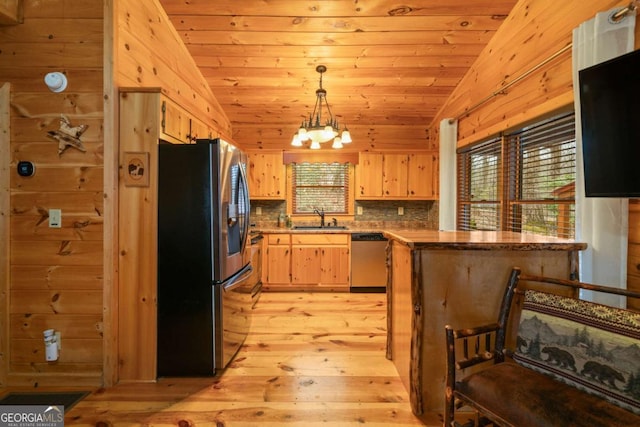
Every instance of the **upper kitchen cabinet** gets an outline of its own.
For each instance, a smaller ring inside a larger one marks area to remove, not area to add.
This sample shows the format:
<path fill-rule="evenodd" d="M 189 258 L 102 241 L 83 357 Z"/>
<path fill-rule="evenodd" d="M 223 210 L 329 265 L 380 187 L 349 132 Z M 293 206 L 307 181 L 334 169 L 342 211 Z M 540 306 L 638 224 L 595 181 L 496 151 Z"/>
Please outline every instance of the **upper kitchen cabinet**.
<path fill-rule="evenodd" d="M 192 116 L 184 109 L 169 99 L 162 96 L 160 112 L 161 135 L 161 139 L 176 143 L 195 143 L 196 139 L 209 139 L 213 137 L 213 131 L 203 122 Z"/>
<path fill-rule="evenodd" d="M 286 167 L 283 162 L 282 152 L 278 151 L 271 152 L 253 151 L 248 151 L 249 160 L 249 191 L 251 199 L 274 200 L 284 200 L 286 193 L 285 189 L 286 179 Z"/>
<path fill-rule="evenodd" d="M 408 167 L 407 190 L 409 198 L 430 200 L 437 199 L 438 195 L 438 163 L 439 159 L 437 153 L 411 153 L 409 156 Z"/>
<path fill-rule="evenodd" d="M 383 155 L 376 153 L 360 153 L 359 158 L 359 162 L 355 168 L 356 192 L 355 199 L 378 199 L 383 197 L 383 189 L 381 173 L 383 169 Z"/>
<path fill-rule="evenodd" d="M 355 171 L 356 179 L 356 199 L 363 200 L 395 199 L 433 200 L 437 199 L 437 166 L 438 158 L 436 152 L 410 152 L 408 153 L 360 153 L 360 159 Z"/>

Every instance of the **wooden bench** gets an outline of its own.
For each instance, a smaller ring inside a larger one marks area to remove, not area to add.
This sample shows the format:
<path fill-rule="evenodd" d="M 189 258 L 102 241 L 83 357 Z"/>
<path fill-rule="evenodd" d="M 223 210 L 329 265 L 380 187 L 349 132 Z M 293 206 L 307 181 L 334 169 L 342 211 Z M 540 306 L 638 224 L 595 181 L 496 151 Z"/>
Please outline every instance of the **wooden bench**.
<path fill-rule="evenodd" d="M 446 325 L 447 359 L 445 426 L 512 426 L 517 427 L 582 426 L 589 427 L 640 426 L 640 313 L 577 299 L 581 289 L 613 295 L 640 298 L 640 293 L 579 282 L 528 275 L 515 268 L 510 274 L 497 322 L 489 325 L 459 329 Z M 463 407 L 469 408 L 464 418 Z"/>

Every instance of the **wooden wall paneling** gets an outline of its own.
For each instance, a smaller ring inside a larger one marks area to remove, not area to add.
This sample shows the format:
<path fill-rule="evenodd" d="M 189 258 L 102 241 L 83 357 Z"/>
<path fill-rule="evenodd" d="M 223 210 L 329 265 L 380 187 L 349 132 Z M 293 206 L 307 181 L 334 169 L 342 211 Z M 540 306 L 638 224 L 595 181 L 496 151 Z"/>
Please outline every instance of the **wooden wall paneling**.
<path fill-rule="evenodd" d="M 241 7 L 233 7 L 235 16 L 221 15 L 185 15 L 179 20 L 173 18 L 172 22 L 177 31 L 198 31 L 225 28 L 238 27 L 242 30 L 249 31 L 259 28 L 271 28 L 275 30 L 285 28 L 291 24 L 291 20 L 288 15 L 271 15 L 267 12 L 261 11 L 259 15 L 237 16 Z M 452 19 L 448 16 L 425 15 L 406 15 L 402 20 L 406 31 L 420 31 L 426 29 L 444 31 L 472 27 L 468 29 L 479 31 L 488 30 L 496 30 L 502 21 L 486 16 L 475 16 L 472 20 L 466 21 L 461 18 Z M 300 22 L 298 27 L 301 31 L 310 32 L 322 32 L 327 30 L 327 22 L 339 22 L 343 25 L 332 26 L 332 30 L 338 32 L 351 32 L 355 28 L 368 32 L 388 30 L 388 18 L 384 16 L 363 16 L 343 18 L 321 17 L 310 16 Z"/>
<path fill-rule="evenodd" d="M 609 0 L 585 0 L 578 9 L 571 3 L 554 4 L 551 8 L 548 2 L 531 0 L 519 2 L 454 91 L 448 101 L 432 123 L 432 129 L 444 118 L 453 117 L 464 112 L 465 108 L 474 104 L 570 43 L 572 30 L 582 22 L 592 18 L 596 11 L 605 10 L 623 3 Z M 459 135 L 465 145 L 476 141 L 487 136 L 486 128 L 496 132 L 534 118 L 530 111 L 534 109 L 537 116 L 542 116 L 572 103 L 573 97 L 571 77 L 571 54 L 567 53 L 510 88 L 507 94 L 498 96 L 459 121 Z M 535 23 L 545 22 L 544 27 Z"/>
<path fill-rule="evenodd" d="M 228 13 L 232 11 L 239 15 L 276 16 L 290 16 L 292 9 L 292 3 L 288 0 L 270 0 L 269 8 L 263 8 L 261 3 L 239 3 L 233 0 L 219 0 L 215 4 L 205 1 L 193 1 L 186 3 L 180 0 L 164 0 L 163 3 L 168 12 L 181 11 L 185 13 L 196 8 L 207 15 L 215 15 L 223 12 Z M 436 3 L 429 1 L 423 1 L 419 3 L 421 7 L 413 12 L 420 16 L 426 16 L 438 12 L 447 12 L 454 11 L 461 6 L 467 9 L 471 13 L 480 15 L 489 5 L 502 6 L 506 14 L 513 3 L 499 0 L 489 2 L 484 0 L 471 3 L 463 0 L 451 0 L 445 3 Z M 337 0 L 331 6 L 331 12 L 338 16 L 347 16 L 357 12 L 363 16 L 387 15 L 390 10 L 389 2 L 382 0 L 369 1 L 365 4 L 355 3 L 349 0 Z M 320 14 L 318 8 L 307 8 L 305 4 L 297 7 L 303 9 L 305 15 L 312 16 Z"/>
<path fill-rule="evenodd" d="M 71 74 L 76 67 L 98 68 L 102 68 L 102 60 L 95 57 L 95 52 L 97 48 L 96 44 L 66 43 L 62 43 L 52 42 L 45 45 L 38 43 L 3 43 L 3 50 L 12 52 L 12 55 L 0 55 L 0 67 L 28 67 L 33 68 L 34 64 L 46 64 L 52 68 L 64 68 Z"/>
<path fill-rule="evenodd" d="M 115 71 L 116 82 L 121 86 L 131 86 L 162 87 L 169 97 L 202 119 L 227 139 L 231 139 L 231 127 L 227 117 L 200 73 L 162 8 L 157 1 L 141 2 L 128 0 L 118 5 L 118 44 L 115 52 L 118 58 L 118 67 Z"/>
<path fill-rule="evenodd" d="M 3 32 L 3 41 L 25 43 L 23 42 L 44 43 L 54 39 L 57 43 L 102 43 L 103 34 L 102 21 L 98 19 L 74 18 L 74 25 L 68 25 L 68 19 L 63 17 L 51 18 L 34 18 L 30 17 L 21 24 L 5 28 Z"/>
<path fill-rule="evenodd" d="M 7 191 L 11 215 L 10 232 L 6 242 L 10 253 L 8 309 L 2 313 L 2 321 L 10 323 L 8 350 L 3 353 L 6 366 L 3 385 L 33 387 L 46 385 L 102 385 L 103 283 L 104 232 L 103 171 L 104 132 L 103 117 L 103 0 L 52 0 L 47 2 L 24 0 L 24 24 L 0 28 L 1 50 L 11 55 L 0 55 L 0 79 L 16 83 L 12 87 L 10 118 L 11 128 L 2 167 L 9 167 Z M 86 124 L 88 128 L 81 138 L 87 152 L 69 148 L 59 155 L 58 144 L 46 134 L 59 128 L 62 113 L 75 125 Z M 57 328 L 62 336 L 60 360 L 48 363 L 44 361 L 42 331 L 51 327 Z M 52 93 L 44 85 L 43 76 L 53 70 L 64 72 L 70 83 L 64 92 Z M 31 160 L 36 166 L 36 174 L 30 178 L 18 177 L 15 167 L 19 160 Z M 62 209 L 62 228 L 48 228 L 48 210 L 52 208 Z"/>
<path fill-rule="evenodd" d="M 119 214 L 118 221 L 119 270 L 118 315 L 118 360 L 120 381 L 152 381 L 156 379 L 157 269 L 157 193 L 157 146 L 160 132 L 159 115 L 161 97 L 159 93 L 122 92 L 120 96 L 120 128 L 119 132 L 120 148 Z M 128 152 L 149 152 L 149 164 L 147 170 L 151 184 L 147 187 L 127 187 L 123 180 L 125 168 L 124 155 Z"/>
<path fill-rule="evenodd" d="M 10 263 L 10 194 L 9 190 L 10 174 L 10 130 L 11 126 L 10 113 L 10 105 L 11 87 L 10 83 L 5 83 L 0 86 L 0 387 L 6 386 L 8 373 L 10 333 L 7 313 L 9 313 Z"/>
<path fill-rule="evenodd" d="M 38 165 L 36 174 L 28 180 L 17 176 L 17 173 L 12 174 L 11 181 L 12 188 L 19 191 L 54 191 L 58 190 L 65 191 L 88 191 L 90 192 L 101 191 L 103 187 L 103 172 L 102 167 L 98 168 L 89 168 L 82 166 L 74 168 L 64 168 L 43 166 Z M 53 150 L 58 149 L 52 145 Z"/>
<path fill-rule="evenodd" d="M 101 339 L 91 340 L 70 340 L 63 341 L 63 349 L 68 351 L 60 351 L 59 356 L 60 364 L 64 363 L 69 364 L 71 363 L 81 365 L 81 364 L 92 363 L 94 367 L 99 365 L 102 361 L 102 343 Z M 42 363 L 44 356 L 44 348 L 41 338 L 36 340 L 26 339 L 16 339 L 12 340 L 12 363 L 17 364 L 47 365 L 47 363 Z"/>
<path fill-rule="evenodd" d="M 0 25 L 14 25 L 22 22 L 22 0 L 3 0 L 0 4 Z"/>
<path fill-rule="evenodd" d="M 103 283 L 103 269 L 101 265 L 70 266 L 59 265 L 55 266 L 33 265 L 13 265 L 10 270 L 11 280 L 11 288 L 17 290 L 40 289 L 54 290 L 63 288 L 69 290 L 85 289 L 94 290 L 102 289 Z"/>
<path fill-rule="evenodd" d="M 2 71 L 3 76 L 10 81 L 14 92 L 37 92 L 42 89 L 43 79 L 44 75 L 51 70 L 53 66 L 45 67 L 38 67 L 33 65 L 44 61 L 41 59 L 31 63 L 32 67 L 22 69 L 22 65 L 27 65 L 27 61 L 17 61 L 12 57 L 11 62 L 14 66 L 9 66 Z M 91 93 L 103 85 L 102 76 L 102 71 L 99 67 L 83 69 L 71 69 L 72 64 L 67 63 L 68 59 L 59 59 L 61 67 L 65 67 L 65 73 L 73 83 L 73 93 Z M 86 132 L 83 135 L 83 140 L 88 140 L 89 135 L 94 134 L 102 128 L 101 120 L 97 126 L 90 125 Z M 52 55 L 56 53 L 58 47 L 63 53 L 64 45 L 56 43 L 54 49 L 50 49 Z M 56 117 L 41 117 L 40 120 L 47 125 Z M 13 130 L 14 134 L 20 134 L 19 121 Z M 34 47 L 39 46 L 40 53 L 45 54 L 46 51 L 40 45 L 32 44 Z M 96 61 L 92 58 L 86 58 L 89 63 Z M 78 58 L 79 63 L 83 58 Z M 92 48 L 96 48 L 93 44 Z"/>
<path fill-rule="evenodd" d="M 104 150 L 104 158 L 103 215 L 105 223 L 104 230 L 104 263 L 103 267 L 104 283 L 103 291 L 104 311 L 103 340 L 103 386 L 108 387 L 115 385 L 118 381 L 118 331 L 119 327 L 118 308 L 118 294 L 119 290 L 118 271 L 118 229 L 119 225 L 118 206 L 119 160 L 119 97 L 115 76 L 115 71 L 118 67 L 118 57 L 115 53 L 119 38 L 119 33 L 117 29 L 117 22 L 119 2 L 115 0 L 104 0 L 102 13 L 104 26 L 103 61 L 104 67 L 102 75 L 103 83 L 104 113 L 104 139 L 107 143 L 108 149 Z"/>
<path fill-rule="evenodd" d="M 42 331 L 50 327 L 59 330 L 65 330 L 65 334 L 62 338 L 66 341 L 68 339 L 80 339 L 84 338 L 97 339 L 102 339 L 102 324 L 101 313 L 93 315 L 81 314 L 69 314 L 58 317 L 51 322 L 45 314 L 11 314 L 10 319 L 11 335 L 18 339 L 35 339 L 42 340 Z"/>
<path fill-rule="evenodd" d="M 23 0 L 24 15 L 30 18 L 51 18 L 55 17 L 74 18 L 90 18 L 101 19 L 103 16 L 103 2 L 94 0 L 48 0 L 44 2 L 39 0 Z"/>
<path fill-rule="evenodd" d="M 101 241 L 90 241 L 68 240 L 46 241 L 39 240 L 17 241 L 12 238 L 11 245 L 11 260 L 13 265 L 42 265 L 43 263 L 47 265 L 64 265 L 68 266 L 77 265 L 102 265 L 102 259 L 103 249 Z"/>
<path fill-rule="evenodd" d="M 62 218 L 62 230 L 50 228 L 48 225 L 48 213 L 43 212 L 38 216 L 17 216 L 12 219 L 12 239 L 17 239 L 22 240 L 32 238 L 36 238 L 44 240 L 52 240 L 59 241 L 60 239 L 69 240 L 77 239 L 86 240 L 92 240 L 102 242 L 103 236 L 103 217 L 75 218 L 65 213 Z"/>
<path fill-rule="evenodd" d="M 430 138 L 428 125 L 412 126 L 400 126 L 380 125 L 372 126 L 365 124 L 347 123 L 348 128 L 352 135 L 353 143 L 344 145 L 343 151 L 363 152 L 372 150 L 381 151 L 390 148 L 396 150 L 437 149 L 438 140 Z M 233 139 L 240 141 L 259 137 L 255 142 L 256 147 L 266 150 L 281 150 L 284 141 L 288 148 L 299 123 L 293 122 L 285 127 L 275 124 L 251 124 L 247 123 L 233 128 Z"/>
<path fill-rule="evenodd" d="M 100 191 L 88 192 L 61 191 L 59 192 L 43 193 L 33 192 L 14 192 L 11 196 L 11 205 L 14 212 L 23 215 L 43 215 L 43 206 L 55 206 L 61 209 L 68 215 L 76 216 L 83 215 L 89 215 L 102 216 L 104 208 L 104 200 Z"/>
<path fill-rule="evenodd" d="M 103 117 L 102 109 L 103 103 L 103 98 L 100 92 L 86 93 L 66 93 L 63 95 L 50 92 L 38 93 L 30 93 L 20 93 L 12 95 L 12 106 L 16 111 L 18 117 L 32 118 L 39 118 L 46 116 L 52 118 L 59 119 L 61 114 L 66 115 L 74 125 L 85 117 L 94 119 Z M 52 120 L 51 124 L 52 130 L 58 129 L 59 124 Z M 69 77 L 71 86 L 73 82 Z M 71 87 L 67 90 L 71 91 Z"/>
<path fill-rule="evenodd" d="M 25 313 L 38 314 L 95 314 L 100 315 L 102 310 L 102 295 L 101 290 L 30 290 L 13 290 L 11 298 L 11 314 L 18 314 Z"/>

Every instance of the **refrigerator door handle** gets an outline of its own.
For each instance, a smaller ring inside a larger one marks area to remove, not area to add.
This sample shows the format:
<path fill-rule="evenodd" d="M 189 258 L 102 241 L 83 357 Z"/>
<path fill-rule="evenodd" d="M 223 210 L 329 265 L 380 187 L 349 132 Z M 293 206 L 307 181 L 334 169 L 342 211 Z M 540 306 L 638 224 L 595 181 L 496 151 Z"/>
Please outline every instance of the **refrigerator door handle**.
<path fill-rule="evenodd" d="M 242 226 L 242 237 L 241 235 L 242 243 L 242 253 L 245 253 L 249 239 L 250 215 L 250 199 L 247 175 L 244 167 L 240 167 L 239 179 L 241 182 L 239 183 L 242 187 L 244 191 L 242 193 L 244 197 L 245 212 L 244 213 L 244 220 Z"/>
<path fill-rule="evenodd" d="M 226 284 L 223 285 L 223 291 L 228 292 L 232 291 L 236 288 L 241 285 L 250 277 L 253 272 L 253 268 L 249 266 L 245 271 L 238 275 L 228 280 Z"/>

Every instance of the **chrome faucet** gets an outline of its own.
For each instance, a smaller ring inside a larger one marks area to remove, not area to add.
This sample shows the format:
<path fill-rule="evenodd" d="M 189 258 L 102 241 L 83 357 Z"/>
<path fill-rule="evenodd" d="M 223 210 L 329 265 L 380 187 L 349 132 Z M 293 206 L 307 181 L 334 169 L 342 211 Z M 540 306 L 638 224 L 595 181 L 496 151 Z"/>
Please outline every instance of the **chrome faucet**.
<path fill-rule="evenodd" d="M 314 213 L 320 216 L 321 221 L 320 226 L 320 227 L 324 227 L 325 225 L 325 217 L 324 208 L 321 208 L 321 210 L 319 210 L 316 208 L 314 208 Z"/>

